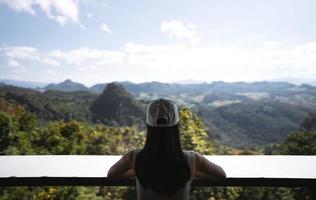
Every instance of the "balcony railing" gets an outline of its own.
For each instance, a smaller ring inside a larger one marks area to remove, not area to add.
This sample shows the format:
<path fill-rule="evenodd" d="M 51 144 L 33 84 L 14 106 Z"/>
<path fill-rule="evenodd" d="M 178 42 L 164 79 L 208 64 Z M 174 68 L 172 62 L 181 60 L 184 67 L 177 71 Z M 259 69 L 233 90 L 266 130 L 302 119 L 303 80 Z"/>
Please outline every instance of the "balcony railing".
<path fill-rule="evenodd" d="M 106 179 L 106 175 L 109 169 L 121 156 L 114 156 L 110 155 L 102 156 L 93 156 L 89 155 L 85 156 L 78 155 L 74 156 L 67 155 L 58 156 L 56 155 L 42 156 L 0 156 L 0 186 L 64 186 L 68 185 L 75 186 L 132 186 L 136 184 L 134 178 L 114 181 Z M 222 167 L 226 171 L 227 179 L 221 182 L 216 182 L 208 180 L 195 179 L 191 185 L 198 186 L 253 186 L 276 187 L 303 187 L 316 188 L 316 156 L 206 156 L 206 158 Z"/>

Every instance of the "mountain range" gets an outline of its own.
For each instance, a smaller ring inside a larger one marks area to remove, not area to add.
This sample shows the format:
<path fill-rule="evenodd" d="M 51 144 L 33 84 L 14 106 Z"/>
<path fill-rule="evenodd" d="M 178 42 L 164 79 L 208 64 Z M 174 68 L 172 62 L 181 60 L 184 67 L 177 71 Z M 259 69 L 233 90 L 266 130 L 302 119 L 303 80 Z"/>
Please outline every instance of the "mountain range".
<path fill-rule="evenodd" d="M 0 79 L 0 85 L 3 84 L 21 87 L 42 90 L 52 90 L 69 91 L 73 91 L 90 90 L 95 91 L 101 93 L 105 87 L 103 86 L 107 84 L 108 83 L 99 83 L 95 84 L 90 87 L 88 87 L 81 83 L 73 81 L 70 79 L 66 79 L 65 81 L 58 83 L 47 83 L 35 81 L 28 81 L 8 79 Z M 316 86 L 316 79 L 303 79 L 288 77 L 282 77 L 284 78 L 273 79 L 269 79 L 265 81 L 268 82 L 286 82 L 292 84 L 298 85 L 305 84 Z M 195 80 L 187 79 L 189 80 L 175 81 L 171 82 L 168 84 L 192 85 L 197 84 L 201 84 L 206 83 L 210 84 L 214 82 L 222 82 L 220 81 L 205 81 Z M 120 83 L 133 83 L 128 81 L 124 81 Z M 242 82 L 245 83 L 252 83 L 256 81 L 251 81 L 253 82 Z M 66 88 L 62 87 L 66 85 Z M 265 82 L 263 81 L 258 81 L 261 82 Z"/>
<path fill-rule="evenodd" d="M 71 118 L 116 126 L 128 126 L 137 124 L 140 128 L 144 128 L 145 108 L 147 103 L 151 100 L 161 97 L 172 99 L 176 101 L 180 107 L 189 107 L 203 120 L 209 131 L 210 138 L 226 144 L 238 147 L 269 144 L 279 142 L 291 132 L 296 131 L 303 119 L 311 113 L 316 112 L 316 87 L 304 84 L 298 85 L 285 82 L 269 82 L 265 81 L 249 83 L 241 82 L 229 83 L 220 81 L 209 83 L 186 84 L 151 82 L 137 84 L 129 82 L 121 82 L 98 84 L 88 88 L 81 84 L 67 80 L 63 83 L 51 85 L 41 89 L 29 89 L 11 86 L 4 84 L 0 85 L 0 96 L 9 101 L 22 105 L 45 121 Z"/>

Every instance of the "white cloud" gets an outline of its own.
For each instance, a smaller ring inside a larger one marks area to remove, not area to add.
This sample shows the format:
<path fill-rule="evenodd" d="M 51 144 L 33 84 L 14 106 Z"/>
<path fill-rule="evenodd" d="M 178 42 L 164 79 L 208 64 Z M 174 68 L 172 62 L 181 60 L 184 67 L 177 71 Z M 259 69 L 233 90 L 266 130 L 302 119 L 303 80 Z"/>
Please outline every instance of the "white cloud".
<path fill-rule="evenodd" d="M 161 25 L 161 32 L 166 33 L 167 33 L 171 36 L 176 38 L 179 40 L 186 40 L 193 44 L 197 44 L 200 43 L 201 39 L 199 37 L 197 33 L 197 28 L 195 24 L 185 24 L 182 22 L 178 20 L 171 20 L 169 21 L 163 21 Z"/>
<path fill-rule="evenodd" d="M 127 65 L 142 66 L 156 73 L 152 76 L 153 80 L 160 79 L 176 80 L 183 79 L 212 80 L 239 81 L 242 80 L 260 80 L 281 77 L 294 77 L 311 78 L 316 76 L 316 43 L 312 42 L 296 46 L 281 46 L 281 43 L 273 42 L 276 47 L 271 48 L 261 45 L 251 49 L 243 48 L 242 45 L 235 46 L 231 45 L 213 46 L 204 47 L 196 46 L 192 47 L 182 46 L 154 46 L 129 43 L 124 47 L 127 54 Z"/>
<path fill-rule="evenodd" d="M 281 42 L 279 41 L 266 41 L 268 42 L 263 42 L 263 47 L 266 49 L 272 49 L 276 48 L 281 45 Z"/>
<path fill-rule="evenodd" d="M 25 11 L 23 12 L 27 12 L 33 15 L 35 15 L 36 12 L 35 11 L 33 8 L 34 0 L 1 0 L 0 3 L 4 3 L 8 4 L 11 8 L 18 12 Z"/>
<path fill-rule="evenodd" d="M 311 42 L 298 45 L 286 45 L 283 43 L 275 43 L 273 49 L 268 41 L 251 48 L 240 45 L 203 46 L 171 45 L 150 45 L 138 44 L 131 42 L 127 43 L 121 50 L 107 50 L 84 47 L 68 51 L 60 50 L 44 51 L 31 47 L 10 47 L 6 46 L 0 49 L 0 59 L 4 58 L 7 64 L 12 63 L 3 71 L 8 71 L 13 70 L 17 63 L 21 66 L 29 66 L 27 69 L 34 74 L 36 70 L 32 70 L 32 66 L 40 66 L 44 73 L 49 69 L 55 72 L 52 78 L 61 80 L 65 78 L 73 78 L 91 83 L 113 81 L 128 80 L 138 82 L 158 80 L 159 81 L 170 81 L 190 79 L 210 81 L 214 80 L 235 81 L 245 81 L 271 79 L 283 77 L 306 78 L 311 78 L 316 77 L 316 42 Z M 42 76 L 43 82 L 48 77 Z M 63 67 L 50 68 L 59 65 Z M 25 62 L 31 63 L 30 65 L 26 65 Z M 20 76 L 25 76 L 21 71 Z"/>
<path fill-rule="evenodd" d="M 24 46 L 14 46 L 12 47 L 7 47 L 3 48 L 4 51 L 6 56 L 13 59 L 23 59 L 36 60 L 40 60 L 40 59 L 38 55 L 39 53 L 37 49 L 32 47 Z"/>
<path fill-rule="evenodd" d="M 41 62 L 48 65 L 53 66 L 60 66 L 60 63 L 59 63 L 55 60 L 51 58 L 45 58 L 41 59 Z"/>
<path fill-rule="evenodd" d="M 49 74 L 53 74 L 56 73 L 52 70 L 47 70 L 46 72 Z"/>
<path fill-rule="evenodd" d="M 3 51 L 4 56 L 7 57 L 9 66 L 16 66 L 14 67 L 20 66 L 20 63 L 25 61 L 38 62 L 42 64 L 53 66 L 60 66 L 60 64 L 55 60 L 51 58 L 47 55 L 44 53 L 33 47 L 23 46 L 15 46 L 11 47 L 7 47 L 1 48 L 1 51 Z"/>
<path fill-rule="evenodd" d="M 113 34 L 112 30 L 110 30 L 106 23 L 102 23 L 100 27 L 102 31 L 106 32 L 110 34 Z"/>
<path fill-rule="evenodd" d="M 13 67 L 20 67 L 20 64 L 15 60 L 10 58 L 9 60 L 8 58 L 8 64 L 7 62 L 8 66 Z"/>
<path fill-rule="evenodd" d="M 85 3 L 89 5 L 92 5 L 100 7 L 101 6 L 105 7 L 109 5 L 106 3 L 106 0 L 79 0 L 83 3 Z"/>
<path fill-rule="evenodd" d="M 43 11 L 47 16 L 47 17 L 56 21 L 62 25 L 64 25 L 68 23 L 69 22 L 75 23 L 83 27 L 79 19 L 79 5 L 78 0 L 0 0 L 0 3 L 5 3 L 10 7 L 16 11 L 19 12 L 27 12 L 31 14 L 32 15 L 36 15 L 36 12 L 39 10 Z"/>
<path fill-rule="evenodd" d="M 124 55 L 122 52 L 118 51 L 110 51 L 94 49 L 92 48 L 83 47 L 81 48 L 69 51 L 54 50 L 49 53 L 50 56 L 55 59 L 59 59 L 66 62 L 66 63 L 81 67 L 88 67 L 91 69 L 96 68 L 94 67 L 102 66 L 113 63 L 122 63 L 123 61 Z"/>

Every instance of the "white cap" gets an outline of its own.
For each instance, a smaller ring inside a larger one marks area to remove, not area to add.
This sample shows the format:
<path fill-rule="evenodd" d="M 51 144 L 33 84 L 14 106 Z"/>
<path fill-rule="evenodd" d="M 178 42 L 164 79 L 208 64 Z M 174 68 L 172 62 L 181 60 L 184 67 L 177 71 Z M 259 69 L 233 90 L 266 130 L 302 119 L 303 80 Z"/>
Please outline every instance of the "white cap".
<path fill-rule="evenodd" d="M 155 100 L 148 104 L 147 109 L 146 119 L 146 123 L 150 126 L 155 127 L 170 127 L 175 125 L 178 124 L 179 120 L 179 115 L 177 106 L 175 102 L 165 99 L 162 98 Z"/>

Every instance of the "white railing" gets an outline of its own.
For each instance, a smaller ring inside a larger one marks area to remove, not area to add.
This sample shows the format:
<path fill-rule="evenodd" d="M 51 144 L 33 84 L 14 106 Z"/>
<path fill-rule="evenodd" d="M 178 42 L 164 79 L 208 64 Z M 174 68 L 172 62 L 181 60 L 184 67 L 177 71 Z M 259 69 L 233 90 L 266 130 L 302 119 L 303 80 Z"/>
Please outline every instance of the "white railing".
<path fill-rule="evenodd" d="M 122 156 L 105 155 L 107 156 L 77 155 L 53 155 L 43 156 L 36 155 L 32 156 L 0 156 L 0 186 L 20 186 L 73 185 L 91 186 L 112 185 L 135 185 L 135 179 L 129 179 L 113 181 L 107 180 L 106 175 L 109 168 Z M 219 165 L 225 170 L 227 177 L 226 181 L 218 182 L 198 179 L 194 180 L 192 184 L 196 186 L 262 186 L 305 187 L 316 188 L 316 156 L 251 156 L 205 156 L 211 161 Z"/>

